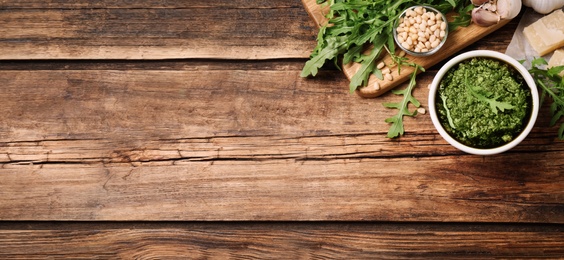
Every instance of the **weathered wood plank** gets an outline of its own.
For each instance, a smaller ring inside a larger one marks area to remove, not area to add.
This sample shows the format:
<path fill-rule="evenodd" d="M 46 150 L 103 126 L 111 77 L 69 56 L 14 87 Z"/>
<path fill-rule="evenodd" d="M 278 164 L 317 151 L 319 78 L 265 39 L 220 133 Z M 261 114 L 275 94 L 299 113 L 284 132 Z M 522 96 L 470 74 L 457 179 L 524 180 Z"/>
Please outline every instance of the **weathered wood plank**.
<path fill-rule="evenodd" d="M 377 100 L 366 100 L 350 94 L 337 83 L 347 81 L 340 73 L 328 73 L 317 79 L 300 79 L 298 66 L 245 70 L 209 68 L 202 64 L 183 70 L 74 70 L 0 71 L 1 94 L 0 123 L 0 219 L 6 220 L 287 220 L 367 220 L 535 222 L 563 223 L 562 160 L 564 142 L 555 141 L 555 129 L 541 126 L 549 121 L 546 115 L 525 142 L 510 153 L 489 157 L 464 155 L 448 145 L 436 133 L 427 115 L 406 119 L 407 135 L 397 140 L 386 140 L 384 119 L 395 112 L 383 108 L 380 103 L 395 100 L 396 96 L 389 94 Z M 415 90 L 415 96 L 425 104 L 426 87 Z M 432 79 L 432 74 L 420 77 L 423 86 Z"/>
<path fill-rule="evenodd" d="M 472 230 L 467 229 L 457 230 L 446 230 L 423 226 L 399 227 L 386 228 L 379 225 L 350 224 L 345 225 L 331 224 L 322 226 L 299 224 L 267 225 L 260 224 L 202 225 L 156 229 L 152 228 L 79 229 L 11 230 L 0 230 L 0 258 L 5 259 L 85 258 L 108 259 L 122 258 L 151 259 L 166 259 L 186 257 L 193 259 L 207 258 L 250 259 L 301 259 L 305 258 L 358 259 L 408 259 L 451 258 L 486 259 L 513 258 L 540 259 L 564 257 L 564 236 L 561 230 L 547 230 L 541 231 L 527 230 L 521 231 L 522 227 L 505 228 L 472 226 Z"/>
<path fill-rule="evenodd" d="M 564 223 L 561 165 L 554 165 L 552 154 L 545 154 L 545 160 L 538 159 L 530 164 L 540 165 L 539 172 L 515 171 L 515 163 L 526 168 L 530 165 L 521 163 L 527 158 L 511 155 L 494 158 L 427 157 L 408 159 L 284 160 L 241 160 L 233 159 L 201 161 L 181 160 L 154 165 L 122 166 L 55 164 L 11 166 L 0 170 L 0 219 L 7 220 L 310 220 L 442 221 L 483 222 L 515 222 Z M 496 163 L 500 166 L 494 169 L 486 167 Z"/>
<path fill-rule="evenodd" d="M 121 1 L 113 4 L 108 1 L 65 3 L 58 1 L 3 1 L 0 5 L 0 21 L 3 25 L 0 29 L 0 59 L 174 59 L 197 58 L 240 59 L 300 58 L 308 57 L 315 44 L 316 28 L 309 19 L 299 0 L 292 1 L 266 1 L 255 4 L 247 1 L 198 1 L 153 2 Z"/>

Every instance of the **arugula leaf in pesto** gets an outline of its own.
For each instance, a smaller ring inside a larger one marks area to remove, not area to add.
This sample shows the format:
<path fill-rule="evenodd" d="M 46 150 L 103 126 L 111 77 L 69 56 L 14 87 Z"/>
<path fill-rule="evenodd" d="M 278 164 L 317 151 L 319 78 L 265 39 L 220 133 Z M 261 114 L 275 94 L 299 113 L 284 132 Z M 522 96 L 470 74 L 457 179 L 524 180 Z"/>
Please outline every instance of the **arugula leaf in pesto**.
<path fill-rule="evenodd" d="M 502 113 L 503 112 L 507 109 L 512 109 L 515 107 L 509 103 L 505 102 L 500 102 L 496 100 L 499 97 L 492 98 L 488 98 L 493 94 L 490 92 L 485 92 L 482 88 L 478 86 L 474 86 L 469 83 L 467 75 L 466 74 L 464 81 L 467 91 L 475 98 L 483 102 L 484 102 L 488 103 L 492 111 L 496 114 L 497 114 L 499 109 Z"/>
<path fill-rule="evenodd" d="M 456 125 L 455 127 L 450 111 L 450 110 L 447 105 L 447 99 L 448 99 L 445 93 L 441 92 L 440 95 L 440 97 L 442 101 L 446 114 L 447 118 L 449 124 L 452 129 L 456 129 Z"/>

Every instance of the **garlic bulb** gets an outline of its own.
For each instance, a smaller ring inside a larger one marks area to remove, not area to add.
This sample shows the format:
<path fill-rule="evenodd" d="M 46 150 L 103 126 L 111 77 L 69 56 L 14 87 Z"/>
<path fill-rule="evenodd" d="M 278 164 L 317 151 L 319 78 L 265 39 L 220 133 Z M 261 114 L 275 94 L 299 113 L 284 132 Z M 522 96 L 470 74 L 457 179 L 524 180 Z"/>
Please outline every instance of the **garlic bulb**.
<path fill-rule="evenodd" d="M 541 14 L 547 14 L 557 9 L 564 7 L 564 0 L 523 0 L 523 5 L 530 7 L 537 12 Z"/>
<path fill-rule="evenodd" d="M 492 0 L 486 1 L 474 0 L 472 1 L 476 6 L 472 12 L 472 21 L 478 25 L 486 27 L 499 23 L 500 20 L 511 19 L 515 18 L 519 13 L 521 9 L 522 4 L 521 0 Z"/>
<path fill-rule="evenodd" d="M 521 9 L 522 4 L 521 0 L 498 0 L 497 3 L 497 11 L 498 13 L 501 17 L 501 19 L 512 19 L 516 17 L 519 13 Z"/>

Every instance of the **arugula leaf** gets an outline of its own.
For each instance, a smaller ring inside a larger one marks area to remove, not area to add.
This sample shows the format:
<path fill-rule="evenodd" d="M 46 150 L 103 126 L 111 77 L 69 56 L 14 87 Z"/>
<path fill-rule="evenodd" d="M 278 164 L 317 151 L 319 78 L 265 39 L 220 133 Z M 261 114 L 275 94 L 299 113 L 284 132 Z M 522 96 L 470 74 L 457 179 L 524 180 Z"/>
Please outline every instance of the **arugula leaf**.
<path fill-rule="evenodd" d="M 460 15 L 454 16 L 455 19 L 451 22 L 448 23 L 449 27 L 449 31 L 451 32 L 462 26 L 463 27 L 469 25 L 472 19 L 471 12 L 474 8 L 475 6 L 472 4 L 470 4 L 456 11 Z"/>
<path fill-rule="evenodd" d="M 544 58 L 540 57 L 532 60 L 532 68 L 528 70 L 534 78 L 541 91 L 541 102 L 548 98 L 553 99 L 549 110 L 551 118 L 548 126 L 554 126 L 560 121 L 564 115 L 564 78 L 558 75 L 562 71 L 564 71 L 564 66 L 557 66 L 547 69 L 543 68 L 548 64 Z M 564 141 L 564 122 L 562 122 L 557 133 L 559 139 Z"/>
<path fill-rule="evenodd" d="M 377 78 L 381 80 L 385 79 L 384 78 L 383 74 L 381 70 L 376 68 L 373 72 L 373 73 L 376 77 Z"/>
<path fill-rule="evenodd" d="M 350 48 L 344 55 L 343 60 L 343 64 L 347 64 L 353 61 L 358 61 L 361 57 L 362 52 L 364 48 L 365 47 L 361 45 Z"/>
<path fill-rule="evenodd" d="M 424 69 L 417 65 L 415 69 L 410 78 L 410 81 L 406 89 L 400 90 L 393 90 L 392 93 L 399 95 L 403 95 L 402 101 L 398 103 L 384 103 L 383 105 L 388 108 L 399 109 L 398 113 L 392 117 L 385 119 L 385 123 L 391 123 L 391 125 L 387 135 L 388 138 L 394 138 L 404 134 L 403 116 L 409 116 L 413 117 L 417 115 L 417 111 L 410 112 L 408 107 L 411 102 L 416 108 L 420 107 L 420 102 L 416 98 L 412 96 L 412 92 L 416 84 L 416 77 L 418 70 L 424 71 Z"/>
<path fill-rule="evenodd" d="M 456 7 L 456 2 L 453 0 L 447 0 L 448 3 L 452 5 L 452 7 Z"/>
<path fill-rule="evenodd" d="M 367 82 L 370 75 L 374 70 L 376 66 L 375 60 L 379 57 L 382 52 L 384 44 L 386 40 L 384 37 L 379 37 L 377 41 L 378 42 L 374 42 L 374 47 L 371 52 L 369 56 L 366 56 L 360 61 L 361 65 L 360 69 L 357 72 L 351 79 L 350 85 L 350 93 L 354 92 L 358 86 L 361 86 L 363 82 Z"/>
<path fill-rule="evenodd" d="M 472 96 L 480 101 L 488 103 L 490 105 L 490 109 L 496 114 L 497 114 L 499 110 L 503 112 L 507 109 L 512 109 L 515 107 L 509 103 L 505 102 L 500 102 L 496 100 L 498 98 L 488 98 L 492 94 L 490 93 L 481 94 L 484 93 L 479 86 L 475 86 L 471 85 L 468 81 L 468 77 L 466 75 L 464 82 L 468 91 Z"/>
<path fill-rule="evenodd" d="M 329 45 L 319 51 L 316 56 L 311 59 L 307 61 L 301 73 L 301 77 L 306 77 L 309 75 L 315 76 L 320 68 L 324 65 L 325 61 L 328 60 L 334 59 L 345 45 L 345 42 L 331 41 Z"/>
<path fill-rule="evenodd" d="M 560 72 L 564 71 L 564 66 L 555 66 L 553 67 L 548 69 L 547 71 L 548 75 L 552 77 L 553 76 L 559 75 L 560 73 Z"/>
<path fill-rule="evenodd" d="M 561 119 L 560 118 L 564 115 L 564 111 L 560 110 L 562 111 L 556 111 L 553 115 L 549 124 L 551 125 L 549 126 L 553 126 L 556 125 L 557 121 Z"/>
<path fill-rule="evenodd" d="M 533 59 L 532 63 L 532 67 L 534 68 L 538 68 L 543 66 L 541 65 L 548 65 L 548 63 L 544 58 L 540 57 L 538 58 Z"/>
<path fill-rule="evenodd" d="M 452 118 L 450 112 L 450 110 L 447 105 L 447 97 L 445 93 L 441 92 L 440 95 L 440 97 L 443 103 L 443 105 L 445 109 L 448 121 L 449 124 L 452 129 L 456 129 L 456 126 L 455 126 Z"/>

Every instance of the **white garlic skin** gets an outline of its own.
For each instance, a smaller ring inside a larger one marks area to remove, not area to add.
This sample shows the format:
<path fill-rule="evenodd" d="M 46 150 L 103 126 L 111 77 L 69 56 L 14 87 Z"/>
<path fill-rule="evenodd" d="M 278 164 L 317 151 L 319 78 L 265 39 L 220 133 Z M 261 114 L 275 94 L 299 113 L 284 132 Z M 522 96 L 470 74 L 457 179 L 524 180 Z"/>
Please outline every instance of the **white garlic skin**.
<path fill-rule="evenodd" d="M 564 0 L 523 0 L 523 5 L 530 7 L 537 12 L 541 14 L 547 14 L 557 9 L 564 7 Z"/>
<path fill-rule="evenodd" d="M 521 9 L 522 5 L 522 4 L 521 0 L 498 0 L 497 3 L 497 13 L 500 15 L 501 19 L 512 19 L 516 17 L 519 13 Z"/>

